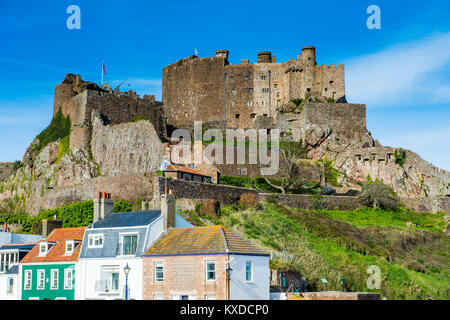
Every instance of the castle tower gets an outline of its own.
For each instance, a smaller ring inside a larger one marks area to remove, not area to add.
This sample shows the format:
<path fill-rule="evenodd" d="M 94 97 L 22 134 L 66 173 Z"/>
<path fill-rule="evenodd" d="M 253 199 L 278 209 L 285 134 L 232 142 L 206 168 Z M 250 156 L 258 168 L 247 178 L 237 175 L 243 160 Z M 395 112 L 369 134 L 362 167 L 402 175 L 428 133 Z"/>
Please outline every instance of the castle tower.
<path fill-rule="evenodd" d="M 316 61 L 315 58 L 315 47 L 311 46 L 307 46 L 302 48 L 302 57 L 304 68 L 303 73 L 302 92 L 304 97 L 308 95 L 317 94 L 314 84 L 315 79 L 314 78 Z"/>
<path fill-rule="evenodd" d="M 271 63 L 272 61 L 272 59 L 271 52 L 266 51 L 264 52 L 259 52 L 258 55 L 258 63 Z"/>
<path fill-rule="evenodd" d="M 222 50 L 217 50 L 216 53 L 216 57 L 221 57 L 225 58 L 226 61 L 228 61 L 229 51 L 224 49 L 220 49 Z"/>

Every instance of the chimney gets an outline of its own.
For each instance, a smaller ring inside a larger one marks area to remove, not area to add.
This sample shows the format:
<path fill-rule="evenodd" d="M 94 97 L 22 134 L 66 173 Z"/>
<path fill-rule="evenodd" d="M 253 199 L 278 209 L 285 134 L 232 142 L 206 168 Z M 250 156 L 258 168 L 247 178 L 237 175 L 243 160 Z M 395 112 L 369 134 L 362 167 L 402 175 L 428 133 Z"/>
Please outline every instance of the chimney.
<path fill-rule="evenodd" d="M 62 220 L 53 219 L 47 220 L 49 219 L 45 219 L 43 220 L 42 221 L 42 234 L 43 238 L 47 238 L 51 233 L 54 229 L 58 228 L 62 228 Z"/>
<path fill-rule="evenodd" d="M 97 197 L 94 201 L 94 211 L 93 218 L 94 222 L 104 218 L 113 212 L 113 206 L 114 202 L 111 198 L 111 193 L 102 192 L 98 192 Z"/>
<path fill-rule="evenodd" d="M 169 193 L 167 193 L 167 187 L 165 188 L 165 192 L 161 197 L 161 214 L 163 217 L 163 232 L 166 232 L 171 228 L 175 227 L 175 210 L 176 204 L 175 197 L 172 190 L 171 189 Z"/>

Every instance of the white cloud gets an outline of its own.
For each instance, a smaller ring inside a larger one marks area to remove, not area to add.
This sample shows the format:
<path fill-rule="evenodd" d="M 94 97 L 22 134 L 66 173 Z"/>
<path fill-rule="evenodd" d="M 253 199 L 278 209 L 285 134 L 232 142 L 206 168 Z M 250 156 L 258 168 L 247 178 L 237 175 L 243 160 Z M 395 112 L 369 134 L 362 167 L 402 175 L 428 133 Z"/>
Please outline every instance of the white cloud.
<path fill-rule="evenodd" d="M 450 102 L 450 79 L 447 72 L 450 65 L 450 32 L 436 34 L 423 39 L 397 45 L 379 52 L 351 59 L 346 62 L 346 76 L 347 96 L 349 101 L 357 103 L 366 103 L 370 107 L 374 107 L 390 105 L 409 105 L 427 103 L 443 103 Z"/>

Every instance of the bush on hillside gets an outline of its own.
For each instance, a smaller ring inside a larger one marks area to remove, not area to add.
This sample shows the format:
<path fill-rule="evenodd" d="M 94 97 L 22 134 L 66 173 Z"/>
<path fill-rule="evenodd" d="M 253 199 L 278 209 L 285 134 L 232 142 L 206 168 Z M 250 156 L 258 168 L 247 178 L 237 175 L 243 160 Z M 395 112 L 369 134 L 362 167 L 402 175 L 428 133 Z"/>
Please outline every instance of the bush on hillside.
<path fill-rule="evenodd" d="M 385 210 L 397 210 L 400 205 L 400 201 L 397 195 L 390 186 L 386 185 L 381 181 L 378 180 L 374 181 L 369 181 L 363 188 L 361 193 L 358 197 L 362 204 L 368 207 L 378 208 Z"/>

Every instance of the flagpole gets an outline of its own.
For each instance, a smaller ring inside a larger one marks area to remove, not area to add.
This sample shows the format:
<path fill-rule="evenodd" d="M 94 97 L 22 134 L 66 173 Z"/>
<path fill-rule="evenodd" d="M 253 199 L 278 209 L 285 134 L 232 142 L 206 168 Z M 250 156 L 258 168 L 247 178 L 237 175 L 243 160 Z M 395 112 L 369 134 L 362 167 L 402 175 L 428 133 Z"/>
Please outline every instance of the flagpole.
<path fill-rule="evenodd" d="M 103 85 L 103 75 L 104 71 L 103 73 L 103 67 L 104 63 L 102 59 L 102 66 L 101 67 L 102 71 L 101 82 L 102 87 Z"/>

